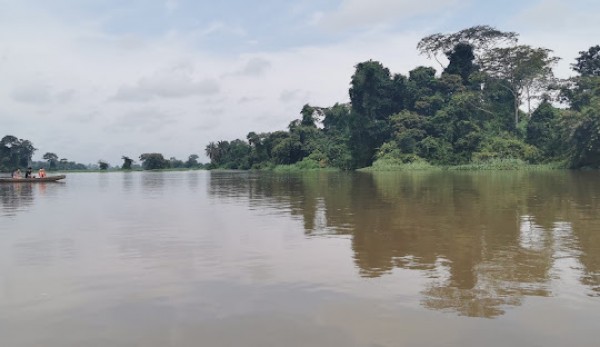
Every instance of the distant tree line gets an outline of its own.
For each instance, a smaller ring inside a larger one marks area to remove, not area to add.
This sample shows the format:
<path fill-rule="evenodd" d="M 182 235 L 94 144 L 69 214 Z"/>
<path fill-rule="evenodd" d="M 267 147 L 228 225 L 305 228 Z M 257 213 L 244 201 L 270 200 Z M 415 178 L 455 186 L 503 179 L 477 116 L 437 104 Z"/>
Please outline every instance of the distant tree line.
<path fill-rule="evenodd" d="M 210 168 L 257 169 L 283 164 L 295 164 L 305 168 L 332 167 L 352 169 L 370 166 L 377 160 L 405 163 L 422 161 L 437 165 L 454 165 L 498 159 L 518 159 L 528 163 L 563 162 L 571 168 L 600 167 L 600 45 L 581 52 L 572 68 L 578 75 L 566 80 L 559 80 L 553 76 L 553 67 L 559 58 L 553 56 L 551 50 L 519 44 L 517 33 L 500 31 L 488 26 L 478 26 L 447 34 L 436 34 L 423 38 L 417 46 L 419 52 L 438 62 L 443 69 L 439 76 L 433 67 L 418 66 L 406 75 L 392 73 L 379 62 L 371 60 L 357 64 L 350 82 L 350 103 L 323 107 L 305 105 L 300 112 L 301 117 L 291 122 L 287 130 L 260 133 L 250 132 L 245 139 L 211 142 L 204 149 L 210 160 Z M 559 101 L 563 107 L 554 107 Z"/>
<path fill-rule="evenodd" d="M 84 170 L 89 169 L 87 165 L 71 161 L 65 158 L 60 158 L 54 153 L 48 152 L 43 155 L 44 161 L 32 161 L 33 154 L 37 151 L 30 140 L 20 139 L 11 135 L 5 135 L 0 141 L 0 172 L 9 172 L 18 168 L 32 167 L 32 169 L 36 170 L 43 167 L 49 170 L 59 170 L 63 171 L 74 170 Z"/>
<path fill-rule="evenodd" d="M 0 141 L 0 172 L 9 172 L 18 168 L 22 168 L 31 167 L 35 170 L 43 167 L 50 171 L 61 171 L 94 169 L 107 170 L 111 168 L 109 163 L 104 160 L 100 160 L 94 165 L 87 165 L 70 161 L 65 158 L 61 158 L 56 154 L 52 152 L 45 153 L 42 157 L 43 161 L 32 161 L 33 154 L 37 150 L 29 140 L 20 139 L 11 135 L 6 135 Z M 145 153 L 139 156 L 140 165 L 136 165 L 134 160 L 126 156 L 122 156 L 123 162 L 121 170 L 143 169 L 147 170 L 170 169 L 203 169 L 209 166 L 207 164 L 203 164 L 198 161 L 199 157 L 197 154 L 191 154 L 185 162 L 174 157 L 167 160 L 159 153 Z"/>
<path fill-rule="evenodd" d="M 175 169 L 202 169 L 206 168 L 206 165 L 198 162 L 199 156 L 196 154 L 191 154 L 185 162 L 174 157 L 167 159 L 165 159 L 161 153 L 144 153 L 139 156 L 141 167 L 145 170 Z M 130 157 L 122 156 L 123 161 L 122 169 L 127 170 L 131 169 L 133 161 Z"/>

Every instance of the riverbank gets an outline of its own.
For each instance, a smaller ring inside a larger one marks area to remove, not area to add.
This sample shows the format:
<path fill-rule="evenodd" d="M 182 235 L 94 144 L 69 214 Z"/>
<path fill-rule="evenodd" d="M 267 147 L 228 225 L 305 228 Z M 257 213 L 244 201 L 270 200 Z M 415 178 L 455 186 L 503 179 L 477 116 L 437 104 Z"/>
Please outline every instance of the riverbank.
<path fill-rule="evenodd" d="M 524 161 L 517 159 L 496 159 L 492 160 L 452 166 L 447 166 L 433 165 L 423 161 L 417 161 L 409 163 L 404 163 L 398 160 L 382 159 L 374 162 L 372 166 L 358 169 L 355 171 L 364 172 L 383 172 L 406 171 L 482 171 L 490 170 L 507 171 L 529 171 L 552 170 L 568 170 L 569 168 L 565 162 L 556 162 L 540 164 L 530 164 Z M 334 172 L 345 171 L 341 169 L 326 166 L 312 160 L 305 160 L 291 165 L 273 165 L 257 169 L 245 170 L 232 170 L 235 171 L 268 171 L 278 173 L 323 172 Z M 161 172 L 184 171 L 196 171 L 200 170 L 215 171 L 230 171 L 229 169 L 219 168 L 210 169 L 198 168 L 169 168 L 171 169 L 149 170 L 138 169 L 126 170 L 119 169 L 99 170 L 84 170 L 52 171 L 52 173 L 92 173 L 125 172 Z"/>
<path fill-rule="evenodd" d="M 392 171 L 429 171 L 436 170 L 459 171 L 475 171 L 496 170 L 519 171 L 552 170 L 562 170 L 569 169 L 565 162 L 558 162 L 539 164 L 530 164 L 524 161 L 517 159 L 495 159 L 491 160 L 452 166 L 440 166 L 432 165 L 426 162 L 421 162 L 403 163 L 399 161 L 391 160 L 379 160 L 374 162 L 372 166 L 360 169 L 357 171 L 369 172 Z"/>

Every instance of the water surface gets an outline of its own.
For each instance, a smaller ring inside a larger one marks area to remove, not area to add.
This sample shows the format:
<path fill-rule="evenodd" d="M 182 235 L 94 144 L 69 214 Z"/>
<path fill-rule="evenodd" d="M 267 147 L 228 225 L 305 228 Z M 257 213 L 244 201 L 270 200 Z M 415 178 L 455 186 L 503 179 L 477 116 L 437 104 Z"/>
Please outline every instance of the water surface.
<path fill-rule="evenodd" d="M 265 173 L 192 171 L 70 174 L 63 184 L 0 184 L 0 338 L 3 346 L 362 346 L 565 346 L 597 346 L 600 312 L 600 175 L 595 172 L 377 173 L 312 173 L 285 175 Z"/>

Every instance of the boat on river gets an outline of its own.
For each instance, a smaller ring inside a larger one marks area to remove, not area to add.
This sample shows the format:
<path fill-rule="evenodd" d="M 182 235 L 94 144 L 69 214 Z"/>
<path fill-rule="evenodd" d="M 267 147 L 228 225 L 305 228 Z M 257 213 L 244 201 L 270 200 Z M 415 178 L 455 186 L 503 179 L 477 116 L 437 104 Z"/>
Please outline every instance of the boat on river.
<path fill-rule="evenodd" d="M 0 178 L 0 183 L 34 183 L 49 182 L 53 182 L 66 178 L 66 176 L 64 175 L 57 175 L 55 176 L 49 176 L 41 178 Z"/>

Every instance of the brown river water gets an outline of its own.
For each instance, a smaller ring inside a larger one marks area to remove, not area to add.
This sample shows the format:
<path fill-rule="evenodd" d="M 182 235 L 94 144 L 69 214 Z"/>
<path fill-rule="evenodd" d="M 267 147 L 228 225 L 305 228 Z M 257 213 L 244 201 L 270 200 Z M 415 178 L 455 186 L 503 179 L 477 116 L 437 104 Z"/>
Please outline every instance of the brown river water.
<path fill-rule="evenodd" d="M 329 173 L 276 174 L 270 173 L 189 171 L 191 172 L 69 173 L 63 183 L 0 184 L 0 343 L 1 347 L 176 346 L 371 346 L 599 346 L 600 336 L 600 172 L 479 172 Z"/>

